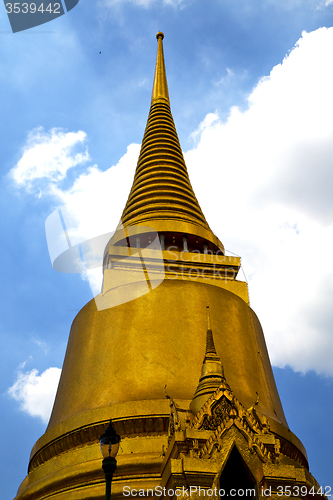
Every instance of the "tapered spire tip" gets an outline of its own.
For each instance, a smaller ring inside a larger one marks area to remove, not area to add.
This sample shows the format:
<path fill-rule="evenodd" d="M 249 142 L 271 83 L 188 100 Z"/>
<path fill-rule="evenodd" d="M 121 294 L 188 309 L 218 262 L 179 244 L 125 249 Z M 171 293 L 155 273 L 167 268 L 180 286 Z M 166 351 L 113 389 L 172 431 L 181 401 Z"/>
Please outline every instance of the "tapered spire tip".
<path fill-rule="evenodd" d="M 207 320 L 207 330 L 211 330 L 210 314 L 209 306 L 206 306 Z"/>
<path fill-rule="evenodd" d="M 164 57 L 163 52 L 163 45 L 162 40 L 164 39 L 164 35 L 162 32 L 158 32 L 156 36 L 158 44 L 156 65 L 152 96 L 152 104 L 155 102 L 160 102 L 169 103 L 169 98 L 165 67 Z"/>

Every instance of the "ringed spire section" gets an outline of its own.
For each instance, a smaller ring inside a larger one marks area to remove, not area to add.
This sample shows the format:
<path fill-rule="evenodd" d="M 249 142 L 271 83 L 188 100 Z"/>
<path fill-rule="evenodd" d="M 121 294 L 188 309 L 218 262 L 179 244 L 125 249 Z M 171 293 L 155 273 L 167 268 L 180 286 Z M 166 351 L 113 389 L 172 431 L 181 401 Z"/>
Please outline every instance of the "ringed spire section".
<path fill-rule="evenodd" d="M 156 36 L 158 44 L 156 65 L 150 110 L 135 174 L 134 181 L 121 220 L 120 227 L 134 226 L 136 234 L 147 233 L 147 226 L 162 235 L 166 245 L 174 245 L 182 247 L 185 236 L 188 249 L 195 249 L 203 252 L 209 250 L 213 253 L 217 252 L 224 254 L 224 247 L 211 230 L 207 222 L 192 188 L 171 111 L 163 51 L 163 33 L 159 32 Z M 112 238 L 112 244 L 123 244 L 121 231 Z"/>

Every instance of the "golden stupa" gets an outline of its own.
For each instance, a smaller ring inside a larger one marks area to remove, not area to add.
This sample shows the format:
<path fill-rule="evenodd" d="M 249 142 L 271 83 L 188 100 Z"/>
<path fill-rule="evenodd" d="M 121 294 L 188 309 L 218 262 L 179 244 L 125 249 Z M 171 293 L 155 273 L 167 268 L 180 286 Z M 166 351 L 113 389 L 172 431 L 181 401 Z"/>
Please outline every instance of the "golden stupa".
<path fill-rule="evenodd" d="M 170 109 L 162 42 L 164 35 L 158 32 L 157 60 L 150 111 L 132 188 L 117 231 L 106 247 L 104 258 L 104 277 L 102 293 L 83 308 L 73 321 L 61 377 L 51 417 L 46 431 L 32 449 L 27 476 L 19 488 L 16 500 L 91 500 L 104 498 L 104 477 L 98 440 L 110 419 L 122 439 L 112 486 L 112 497 L 123 498 L 131 490 L 161 492 L 168 498 L 202 496 L 203 491 L 217 499 L 219 488 L 254 488 L 252 496 L 265 498 L 289 496 L 288 490 L 302 499 L 319 486 L 310 473 L 305 450 L 298 438 L 289 430 L 276 387 L 260 323 L 249 305 L 247 284 L 236 279 L 240 264 L 240 258 L 225 256 L 223 245 L 210 229 L 192 189 Z"/>

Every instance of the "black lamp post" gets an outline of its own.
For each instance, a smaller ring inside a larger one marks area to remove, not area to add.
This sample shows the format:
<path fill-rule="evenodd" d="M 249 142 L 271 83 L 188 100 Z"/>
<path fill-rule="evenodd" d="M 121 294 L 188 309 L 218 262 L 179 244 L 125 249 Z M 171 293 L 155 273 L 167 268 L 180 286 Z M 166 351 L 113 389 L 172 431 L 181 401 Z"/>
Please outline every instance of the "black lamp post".
<path fill-rule="evenodd" d="M 110 422 L 104 433 L 99 437 L 101 451 L 104 458 L 102 463 L 102 467 L 105 474 L 106 486 L 105 500 L 111 500 L 111 486 L 113 475 L 117 467 L 117 463 L 115 458 L 119 450 L 120 436 L 117 434 L 112 425 L 111 419 Z"/>

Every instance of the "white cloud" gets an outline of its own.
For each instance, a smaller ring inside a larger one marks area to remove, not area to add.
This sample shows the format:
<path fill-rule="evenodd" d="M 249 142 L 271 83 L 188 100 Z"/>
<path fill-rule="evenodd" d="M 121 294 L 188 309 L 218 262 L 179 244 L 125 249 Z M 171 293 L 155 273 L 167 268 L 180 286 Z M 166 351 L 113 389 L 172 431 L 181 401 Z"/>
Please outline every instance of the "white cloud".
<path fill-rule="evenodd" d="M 133 182 L 135 169 L 141 145 L 135 144 L 128 145 L 126 154 L 119 160 L 118 164 L 103 172 L 96 166 L 91 167 L 77 178 L 71 188 L 65 191 L 53 184 L 50 192 L 60 206 L 64 206 L 66 210 L 62 209 L 70 241 L 73 246 L 101 235 L 115 231 L 118 224 Z M 84 272 L 83 278 L 88 280 L 94 295 L 100 293 L 102 280 L 102 267 Z"/>
<path fill-rule="evenodd" d="M 231 69 L 227 67 L 226 70 L 226 76 L 224 76 L 217 81 L 214 81 L 213 84 L 215 86 L 225 85 L 230 83 L 231 78 L 235 76 L 235 73 Z"/>
<path fill-rule="evenodd" d="M 269 76 L 261 79 L 249 98 L 249 108 L 244 112 L 237 108 L 232 108 L 227 122 L 223 123 L 216 114 L 214 121 L 209 114 L 199 128 L 200 140 L 195 148 L 185 155 L 194 189 L 208 221 L 227 248 L 242 256 L 246 274 L 249 279 L 251 303 L 263 325 L 273 364 L 281 366 L 288 364 L 298 371 L 315 370 L 319 373 L 333 375 L 333 338 L 332 331 L 333 265 L 331 257 L 333 250 L 333 206 L 331 190 L 333 183 L 333 59 L 333 28 L 323 28 L 311 33 L 304 33 L 294 48 L 281 64 L 273 68 Z"/>
<path fill-rule="evenodd" d="M 62 211 L 64 217 L 69 238 L 72 246 L 101 235 L 115 231 L 120 219 L 125 202 L 130 190 L 141 145 L 133 144 L 128 146 L 126 154 L 119 160 L 118 164 L 103 172 L 96 165 L 88 168 L 77 178 L 72 186 L 66 190 L 61 187 L 61 182 L 66 176 L 68 169 L 89 161 L 89 155 L 87 150 L 83 153 L 74 153 L 75 148 L 82 145 L 86 140 L 86 133 L 81 131 L 77 132 L 65 132 L 60 129 L 53 129 L 47 134 L 41 127 L 30 132 L 21 159 L 9 173 L 18 186 L 29 191 L 35 190 L 39 199 L 41 195 L 40 185 L 44 186 L 44 195 L 52 196 Z M 94 295 L 100 292 L 102 279 L 102 268 L 86 271 L 83 275 L 83 279 L 88 279 Z"/>
<path fill-rule="evenodd" d="M 14 168 L 10 171 L 10 175 L 18 186 L 31 190 L 35 181 L 47 180 L 49 182 L 59 182 L 65 178 L 68 170 L 89 160 L 89 155 L 87 151 L 74 153 L 76 146 L 82 146 L 86 139 L 86 135 L 83 131 L 73 132 L 66 132 L 58 128 L 54 128 L 46 133 L 41 126 L 30 132 L 23 150 L 22 156 Z M 38 197 L 42 196 L 39 188 L 39 192 Z"/>
<path fill-rule="evenodd" d="M 44 341 L 38 338 L 32 338 L 31 341 L 33 343 L 40 347 L 46 354 L 49 350 L 49 347 L 47 343 Z"/>
<path fill-rule="evenodd" d="M 29 358 L 21 363 L 20 364 L 18 368 L 19 371 L 23 370 L 26 365 L 29 361 L 33 360 L 32 356 L 29 356 Z"/>
<path fill-rule="evenodd" d="M 129 145 L 125 154 L 119 161 L 117 165 L 111 167 L 103 172 L 96 165 L 90 168 L 76 179 L 72 187 L 67 190 L 63 190 L 56 185 L 52 186 L 51 194 L 55 197 L 59 204 L 66 206 L 67 211 L 71 214 L 72 220 L 72 229 L 70 235 L 72 244 L 87 239 L 115 230 L 120 218 L 133 181 L 135 169 L 140 148 L 138 144 Z"/>
<path fill-rule="evenodd" d="M 25 373 L 19 371 L 16 382 L 8 390 L 8 394 L 14 399 L 20 403 L 21 410 L 34 417 L 40 417 L 44 424 L 47 423 L 51 412 L 60 376 L 61 370 L 55 367 L 47 368 L 40 376 L 38 370 L 34 369 Z"/>
<path fill-rule="evenodd" d="M 219 118 L 217 113 L 209 113 L 200 124 L 198 128 L 191 134 L 191 138 L 196 142 L 199 138 L 201 138 L 202 133 L 208 129 L 210 129 L 218 122 Z"/>

